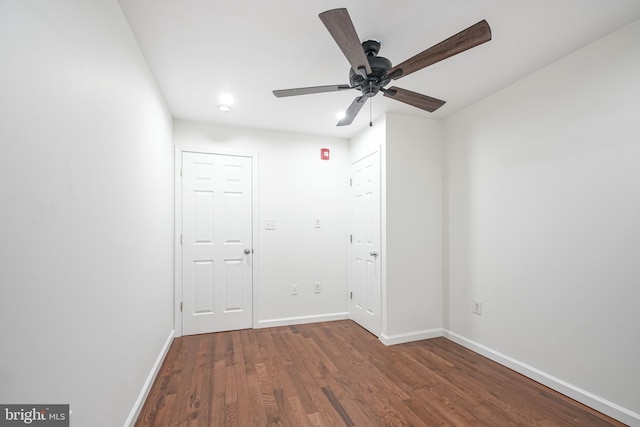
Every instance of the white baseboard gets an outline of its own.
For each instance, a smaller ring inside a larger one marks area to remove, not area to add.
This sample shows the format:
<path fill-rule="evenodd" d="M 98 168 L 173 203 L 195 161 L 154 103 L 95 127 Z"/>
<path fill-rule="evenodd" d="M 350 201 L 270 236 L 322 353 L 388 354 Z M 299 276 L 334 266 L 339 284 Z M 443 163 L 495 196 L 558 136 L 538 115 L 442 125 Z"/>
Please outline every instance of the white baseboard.
<path fill-rule="evenodd" d="M 392 335 L 381 334 L 379 338 L 380 341 L 387 346 L 405 343 L 433 338 L 442 337 L 444 333 L 443 329 L 432 329 L 430 330 L 426 330 L 400 334 Z"/>
<path fill-rule="evenodd" d="M 533 367 L 496 351 L 483 345 L 468 339 L 451 331 L 444 330 L 444 336 L 449 339 L 463 346 L 546 386 L 554 390 L 632 427 L 640 427 L 640 414 L 636 413 L 573 385 Z"/>
<path fill-rule="evenodd" d="M 275 319 L 259 320 L 255 326 L 253 327 L 257 329 L 262 328 L 303 324 L 349 319 L 349 312 L 342 312 L 340 313 L 335 313 L 319 315 L 295 317 Z"/>
<path fill-rule="evenodd" d="M 133 427 L 140 413 L 153 384 L 165 358 L 172 343 L 175 335 L 175 330 L 172 329 L 166 341 L 147 378 L 132 410 L 123 427 Z"/>

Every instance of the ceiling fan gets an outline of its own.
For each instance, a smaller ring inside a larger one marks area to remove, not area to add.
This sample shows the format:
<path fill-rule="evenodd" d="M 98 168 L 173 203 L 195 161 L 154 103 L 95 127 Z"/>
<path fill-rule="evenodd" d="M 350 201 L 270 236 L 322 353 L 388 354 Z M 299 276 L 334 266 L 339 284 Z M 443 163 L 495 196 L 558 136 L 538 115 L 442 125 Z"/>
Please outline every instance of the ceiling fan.
<path fill-rule="evenodd" d="M 350 125 L 368 98 L 372 98 L 379 92 L 383 92 L 384 96 L 430 112 L 434 111 L 444 105 L 444 101 L 394 86 L 386 88 L 389 83 L 452 56 L 491 40 L 491 30 L 487 22 L 483 20 L 395 66 L 387 59 L 379 56 L 380 42 L 375 40 L 367 40 L 361 43 L 349 14 L 344 7 L 319 13 L 320 18 L 342 51 L 351 66 L 349 77 L 349 84 L 332 85 L 276 90 L 272 91 L 276 97 L 283 97 L 357 89 L 363 94 L 356 97 L 337 126 Z"/>

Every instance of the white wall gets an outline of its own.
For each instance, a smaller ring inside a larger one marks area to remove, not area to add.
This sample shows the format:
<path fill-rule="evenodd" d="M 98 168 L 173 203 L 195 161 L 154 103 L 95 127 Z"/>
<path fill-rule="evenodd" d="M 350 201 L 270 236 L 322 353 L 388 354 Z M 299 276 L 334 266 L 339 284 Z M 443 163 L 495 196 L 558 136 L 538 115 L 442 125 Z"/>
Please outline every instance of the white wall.
<path fill-rule="evenodd" d="M 383 334 L 389 337 L 398 335 L 440 333 L 443 326 L 442 291 L 442 146 L 441 123 L 437 121 L 395 114 L 386 114 L 386 204 L 386 296 L 387 324 Z"/>
<path fill-rule="evenodd" d="M 72 426 L 123 426 L 172 330 L 172 241 L 173 216 L 171 120 L 129 28 L 115 1 L 60 0 L 55 2 L 4 0 L 0 5 L 0 176 L 0 403 L 69 403 L 73 412 Z"/>
<path fill-rule="evenodd" d="M 381 150 L 381 223 L 382 327 L 381 340 L 388 344 L 421 339 L 441 334 L 443 325 L 442 288 L 442 129 L 441 122 L 390 113 L 375 122 L 374 126 L 359 133 L 351 141 L 352 163 L 375 150 Z"/>
<path fill-rule="evenodd" d="M 638 302 L 640 298 L 640 136 L 640 22 L 633 23 L 446 120 L 445 125 L 448 213 L 448 266 L 447 329 L 567 383 L 636 414 L 625 421 L 640 425 L 640 368 L 640 352 Z M 483 316 L 472 315 L 471 303 L 475 297 L 483 302 Z"/>
<path fill-rule="evenodd" d="M 381 155 L 383 155 L 386 141 L 386 114 L 374 121 L 373 126 L 365 128 L 352 137 L 349 143 L 350 145 L 350 165 L 353 164 L 367 156 L 375 151 L 381 151 Z M 384 164 L 385 160 L 382 156 L 380 161 Z M 384 174 L 384 168 L 381 169 L 381 174 Z"/>
<path fill-rule="evenodd" d="M 346 318 L 348 309 L 347 302 L 348 282 L 347 257 L 349 209 L 348 196 L 349 146 L 346 140 L 298 134 L 180 121 L 174 123 L 175 145 L 181 148 L 201 148 L 225 153 L 258 154 L 258 220 L 255 287 L 254 302 L 257 306 L 255 324 L 260 327 L 336 318 Z M 277 230 L 264 230 L 265 219 L 275 219 Z M 331 157 L 328 161 L 320 159 L 320 148 L 330 148 Z M 322 291 L 319 295 L 313 292 L 314 281 L 321 283 Z M 299 295 L 292 296 L 290 287 L 298 283 Z M 321 228 L 314 228 L 314 218 L 320 218 Z"/>

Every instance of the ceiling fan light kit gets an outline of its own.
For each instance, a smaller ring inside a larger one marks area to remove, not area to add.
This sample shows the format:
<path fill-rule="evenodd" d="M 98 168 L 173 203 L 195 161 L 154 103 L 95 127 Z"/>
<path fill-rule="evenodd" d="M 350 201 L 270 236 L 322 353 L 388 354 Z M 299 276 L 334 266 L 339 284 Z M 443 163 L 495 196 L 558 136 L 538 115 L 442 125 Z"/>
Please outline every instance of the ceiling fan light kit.
<path fill-rule="evenodd" d="M 491 40 L 491 30 L 487 22 L 483 20 L 424 51 L 395 66 L 386 58 L 379 56 L 380 42 L 376 40 L 366 40 L 361 43 L 346 8 L 328 10 L 320 14 L 319 17 L 342 51 L 351 66 L 349 73 L 349 84 L 330 85 L 278 90 L 272 91 L 276 97 L 285 97 L 357 89 L 363 95 L 356 97 L 336 126 L 343 126 L 351 124 L 367 100 L 382 92 L 384 96 L 426 111 L 432 112 L 444 105 L 444 101 L 394 86 L 385 88 L 393 80 L 397 80 L 412 73 L 474 47 Z"/>

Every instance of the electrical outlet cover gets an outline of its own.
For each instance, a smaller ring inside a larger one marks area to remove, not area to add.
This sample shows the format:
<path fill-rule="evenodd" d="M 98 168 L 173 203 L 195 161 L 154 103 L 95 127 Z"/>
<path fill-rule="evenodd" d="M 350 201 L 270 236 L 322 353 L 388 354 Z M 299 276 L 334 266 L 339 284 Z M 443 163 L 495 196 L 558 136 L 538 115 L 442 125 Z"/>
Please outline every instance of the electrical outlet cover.
<path fill-rule="evenodd" d="M 482 302 L 477 300 L 473 300 L 473 313 L 478 315 L 482 315 Z"/>

